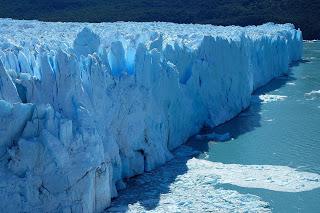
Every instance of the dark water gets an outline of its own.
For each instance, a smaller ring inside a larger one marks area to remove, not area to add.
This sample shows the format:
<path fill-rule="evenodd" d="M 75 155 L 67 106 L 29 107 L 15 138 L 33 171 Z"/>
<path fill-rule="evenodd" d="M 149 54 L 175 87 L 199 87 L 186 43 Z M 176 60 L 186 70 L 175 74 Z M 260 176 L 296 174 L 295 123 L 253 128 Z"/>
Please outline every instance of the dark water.
<path fill-rule="evenodd" d="M 233 139 L 226 142 L 200 141 L 191 140 L 184 146 L 175 151 L 175 159 L 158 169 L 129 180 L 127 189 L 121 191 L 118 198 L 113 201 L 107 212 L 253 212 L 320 212 L 320 175 L 320 146 L 320 42 L 305 42 L 304 47 L 304 57 L 302 61 L 291 66 L 291 71 L 289 76 L 277 78 L 264 87 L 255 92 L 251 105 L 248 109 L 232 120 L 214 129 L 216 133 L 230 133 Z M 303 172 L 313 173 L 316 177 L 312 179 Z M 249 165 L 269 165 L 269 167 L 253 167 Z M 302 181 L 302 185 L 295 189 L 297 181 Z M 238 180 L 244 181 L 244 185 L 239 184 Z M 313 187 L 303 187 L 314 183 Z M 223 181 L 228 178 L 232 181 Z M 283 174 L 282 170 L 288 172 Z"/>
<path fill-rule="evenodd" d="M 191 143 L 193 147 L 205 153 L 200 155 L 200 158 L 206 158 L 206 160 L 228 164 L 261 165 L 277 165 L 288 166 L 303 171 L 316 173 L 320 174 L 320 95 L 315 92 L 308 94 L 312 91 L 316 91 L 320 90 L 320 42 L 304 43 L 304 56 L 303 61 L 291 67 L 291 72 L 289 76 L 277 78 L 264 87 L 256 91 L 255 95 L 267 94 L 285 96 L 282 100 L 265 103 L 257 101 L 253 101 L 250 108 L 231 121 L 220 126 L 215 129 L 216 132 L 221 133 L 229 132 L 235 139 L 225 143 L 204 142 L 202 143 Z M 223 185 L 223 188 L 235 190 L 242 193 L 248 193 L 256 195 L 260 197 L 265 201 L 269 202 L 273 212 L 320 212 L 320 188 L 305 192 L 278 192 L 262 189 L 256 189 L 244 188 L 231 185 Z"/>

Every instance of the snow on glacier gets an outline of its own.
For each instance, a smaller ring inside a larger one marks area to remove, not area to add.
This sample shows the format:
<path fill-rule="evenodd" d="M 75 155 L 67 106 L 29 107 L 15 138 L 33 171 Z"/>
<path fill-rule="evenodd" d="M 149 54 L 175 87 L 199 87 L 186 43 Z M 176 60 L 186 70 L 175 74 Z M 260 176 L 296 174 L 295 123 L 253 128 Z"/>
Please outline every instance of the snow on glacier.
<path fill-rule="evenodd" d="M 280 25 L 270 23 L 259 26 L 240 27 L 234 26 L 226 27 L 206 25 L 181 25 L 170 23 L 127 23 L 123 22 L 111 23 L 50 23 L 35 21 L 19 21 L 8 19 L 0 19 L 0 160 L 0 192 L 1 204 L 7 206 L 9 211 L 57 211 L 98 212 L 110 205 L 111 198 L 117 196 L 117 190 L 125 187 L 125 179 L 156 168 L 172 158 L 171 150 L 177 147 L 199 131 L 204 125 L 213 127 L 232 118 L 249 105 L 253 90 L 266 83 L 275 77 L 287 73 L 289 64 L 301 58 L 302 50 L 302 34 L 290 24 Z"/>

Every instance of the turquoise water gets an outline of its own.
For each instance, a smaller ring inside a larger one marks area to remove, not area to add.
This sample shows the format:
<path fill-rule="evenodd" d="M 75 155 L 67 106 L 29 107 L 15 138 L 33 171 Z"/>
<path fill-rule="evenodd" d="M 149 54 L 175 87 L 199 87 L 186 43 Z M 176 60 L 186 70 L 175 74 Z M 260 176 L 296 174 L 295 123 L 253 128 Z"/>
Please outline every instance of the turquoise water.
<path fill-rule="evenodd" d="M 250 108 L 231 121 L 220 126 L 215 129 L 216 132 L 221 133 L 229 132 L 235 139 L 225 143 L 203 142 L 205 143 L 192 143 L 193 147 L 203 152 L 199 157 L 208 160 L 227 164 L 260 165 L 279 165 L 292 167 L 302 171 L 306 171 L 320 174 L 320 94 L 305 94 L 314 91 L 320 90 L 320 42 L 306 42 L 304 45 L 304 59 L 301 63 L 293 65 L 289 76 L 277 78 L 264 87 L 256 91 L 255 95 L 268 94 L 284 96 L 283 100 L 278 100 L 273 102 L 263 103 L 253 101 Z M 242 193 L 249 193 L 261 197 L 264 201 L 268 201 L 273 212 L 320 212 L 320 189 L 304 192 L 291 193 L 270 191 L 271 190 L 243 188 L 231 185 L 222 185 L 223 188 L 236 190 Z"/>
<path fill-rule="evenodd" d="M 320 42 L 305 42 L 304 47 L 304 59 L 299 63 L 293 64 L 289 75 L 275 79 L 265 86 L 254 93 L 251 105 L 248 109 L 232 120 L 210 131 L 218 133 L 230 133 L 233 139 L 227 142 L 195 141 L 191 139 L 187 144 L 174 152 L 175 158 L 161 167 L 153 171 L 134 178 L 130 179 L 126 189 L 120 192 L 119 197 L 113 201 L 107 212 L 254 212 L 320 212 L 320 158 Z"/>

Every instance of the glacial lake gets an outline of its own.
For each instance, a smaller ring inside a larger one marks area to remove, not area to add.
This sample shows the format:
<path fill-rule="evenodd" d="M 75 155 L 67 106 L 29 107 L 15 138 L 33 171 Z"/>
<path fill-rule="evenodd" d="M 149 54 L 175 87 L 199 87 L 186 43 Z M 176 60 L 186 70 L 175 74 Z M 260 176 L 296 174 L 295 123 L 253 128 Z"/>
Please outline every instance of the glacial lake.
<path fill-rule="evenodd" d="M 131 179 L 128 184 L 128 188 L 120 192 L 119 197 L 113 201 L 112 206 L 106 212 L 235 212 L 320 212 L 320 50 L 320 42 L 304 42 L 304 53 L 302 62 L 291 65 L 290 75 L 277 78 L 255 92 L 250 107 L 232 120 L 215 128 L 213 131 L 221 134 L 229 132 L 234 139 L 225 142 L 203 141 L 197 141 L 191 140 L 184 146 L 175 151 L 176 158 L 156 170 Z"/>

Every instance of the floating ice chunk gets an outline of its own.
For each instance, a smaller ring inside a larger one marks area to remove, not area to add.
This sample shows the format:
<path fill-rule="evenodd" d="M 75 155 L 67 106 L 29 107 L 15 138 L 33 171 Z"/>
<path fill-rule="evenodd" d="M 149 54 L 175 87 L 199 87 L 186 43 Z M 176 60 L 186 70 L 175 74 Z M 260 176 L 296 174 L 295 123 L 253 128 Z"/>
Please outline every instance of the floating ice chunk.
<path fill-rule="evenodd" d="M 313 100 L 319 98 L 320 98 L 320 90 L 312 90 L 312 91 L 308 93 L 304 93 L 306 94 L 304 95 L 307 100 Z"/>
<path fill-rule="evenodd" d="M 294 82 L 290 82 L 286 83 L 286 85 L 295 86 L 297 84 Z"/>
<path fill-rule="evenodd" d="M 116 213 L 121 212 L 157 212 L 161 213 L 170 212 L 271 212 L 269 204 L 257 196 L 249 194 L 242 194 L 233 190 L 227 190 L 217 186 L 220 177 L 210 170 L 210 168 L 203 169 L 201 164 L 190 166 L 188 161 L 187 168 L 185 164 L 187 159 L 185 157 L 194 154 L 194 150 L 191 150 L 187 147 L 181 147 L 176 154 L 176 158 L 163 167 L 151 172 L 135 178 L 134 184 L 130 185 L 129 192 L 125 192 L 121 193 L 119 198 L 115 200 L 112 206 L 105 212 L 112 212 Z"/>
<path fill-rule="evenodd" d="M 218 182 L 224 184 L 231 184 L 243 187 L 252 188 L 259 188 L 284 192 L 298 192 L 309 191 L 320 187 L 320 174 L 298 171 L 296 169 L 285 166 L 261 165 L 252 165 L 230 164 L 225 164 L 217 162 L 212 162 L 204 160 L 199 160 L 194 158 L 189 160 L 187 164 L 189 169 L 193 170 L 197 170 L 198 173 L 204 176 L 209 175 L 214 175 L 219 176 Z"/>
<path fill-rule="evenodd" d="M 288 96 L 276 95 L 264 94 L 266 95 L 259 95 L 259 99 L 264 103 L 268 103 L 273 102 L 285 100 L 287 97 Z"/>
<path fill-rule="evenodd" d="M 271 212 L 269 205 L 258 197 L 250 194 L 241 194 L 237 191 L 222 189 L 218 184 L 231 184 L 242 187 L 253 188 L 259 188 L 276 191 L 285 192 L 299 192 L 312 190 L 320 187 L 320 175 L 315 173 L 303 172 L 286 166 L 258 165 L 225 164 L 217 162 L 211 162 L 194 158 L 187 161 L 187 170 L 184 168 L 186 159 L 184 158 L 193 154 L 189 147 L 183 147 L 178 149 L 175 159 L 170 162 L 165 166 L 148 174 L 144 174 L 134 181 L 144 186 L 143 188 L 136 184 L 130 187 L 129 193 L 121 193 L 119 199 L 115 200 L 111 208 L 107 209 L 107 212 L 165 212 L 174 210 L 178 212 L 247 212 Z M 152 210 L 148 209 L 152 206 Z"/>

